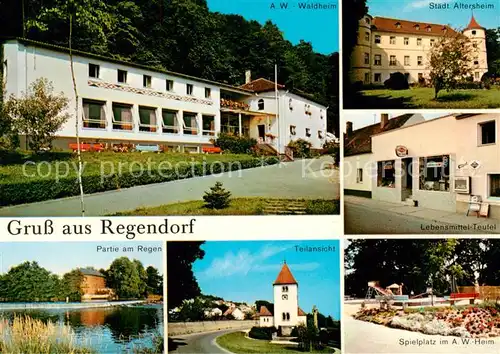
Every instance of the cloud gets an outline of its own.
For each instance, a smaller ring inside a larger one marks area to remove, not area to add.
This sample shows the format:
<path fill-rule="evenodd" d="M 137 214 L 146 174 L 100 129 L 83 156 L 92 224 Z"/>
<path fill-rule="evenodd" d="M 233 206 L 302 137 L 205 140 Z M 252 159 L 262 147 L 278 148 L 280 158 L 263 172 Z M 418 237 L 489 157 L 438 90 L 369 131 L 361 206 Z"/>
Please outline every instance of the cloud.
<path fill-rule="evenodd" d="M 209 267 L 197 275 L 206 278 L 217 278 L 230 276 L 238 274 L 241 275 L 246 275 L 250 272 L 278 271 L 280 268 L 280 264 L 275 264 L 263 265 L 266 260 L 288 249 L 290 247 L 276 246 L 269 244 L 263 247 L 258 251 L 252 254 L 249 250 L 243 249 L 235 253 L 231 251 L 226 253 L 223 257 L 213 259 Z M 304 263 L 302 264 L 293 265 L 293 269 L 298 271 L 303 270 L 313 270 L 320 266 L 316 263 Z"/>
<path fill-rule="evenodd" d="M 405 7 L 403 11 L 407 12 L 410 11 L 417 9 L 427 8 L 431 2 L 440 4 L 449 3 L 453 1 L 453 0 L 417 0 L 410 3 Z"/>

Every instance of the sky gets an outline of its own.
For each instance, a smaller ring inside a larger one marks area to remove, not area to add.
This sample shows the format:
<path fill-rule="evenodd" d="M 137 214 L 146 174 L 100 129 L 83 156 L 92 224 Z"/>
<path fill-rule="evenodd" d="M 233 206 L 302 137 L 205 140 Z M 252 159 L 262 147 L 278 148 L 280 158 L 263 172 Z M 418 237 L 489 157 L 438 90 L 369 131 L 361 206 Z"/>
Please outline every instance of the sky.
<path fill-rule="evenodd" d="M 370 15 L 409 20 L 450 25 L 453 28 L 465 28 L 468 24 L 471 18 L 472 10 L 468 9 L 454 9 L 453 7 L 456 3 L 460 4 L 494 4 L 494 10 L 482 9 L 473 9 L 475 18 L 480 25 L 486 28 L 497 28 L 500 24 L 500 2 L 497 0 L 432 0 L 367 0 Z M 429 8 L 430 3 L 450 4 L 451 9 L 438 10 Z"/>
<path fill-rule="evenodd" d="M 322 0 L 317 3 L 337 5 L 335 9 L 311 10 L 300 9 L 297 3 L 315 3 L 314 1 L 286 0 L 277 1 L 269 0 L 207 0 L 208 5 L 210 10 L 226 14 L 238 14 L 249 20 L 255 20 L 262 24 L 271 19 L 280 29 L 284 34 L 284 38 L 295 44 L 299 43 L 301 39 L 311 43 L 315 51 L 324 54 L 330 54 L 337 51 L 339 47 L 338 4 L 337 0 Z M 278 9 L 281 3 L 288 3 L 288 9 Z M 277 8 L 271 9 L 272 2 Z"/>
<path fill-rule="evenodd" d="M 253 303 L 257 300 L 266 300 L 273 303 L 273 283 L 278 275 L 285 260 L 299 285 L 299 306 L 306 312 L 310 313 L 314 304 L 320 312 L 326 316 L 330 315 L 335 319 L 340 319 L 340 258 L 339 241 L 333 240 L 313 241 L 238 241 L 206 242 L 202 247 L 206 253 L 204 259 L 196 261 L 192 267 L 203 294 L 218 296 L 230 301 Z M 335 252 L 297 252 L 295 245 L 304 246 L 330 246 L 335 247 Z"/>
<path fill-rule="evenodd" d="M 380 113 L 366 112 L 354 112 L 344 111 L 343 116 L 344 123 L 345 122 L 349 121 L 353 123 L 353 131 L 369 125 L 380 122 Z M 415 112 L 423 115 L 424 119 L 428 120 L 444 116 L 448 114 L 447 112 L 433 113 L 427 113 Z M 395 113 L 389 114 L 389 119 L 393 118 L 406 113 L 405 111 L 401 113 Z M 344 133 L 346 128 L 345 123 L 342 128 Z"/>
<path fill-rule="evenodd" d="M 98 243 L 94 242 L 22 242 L 0 243 L 0 273 L 4 275 L 12 266 L 16 266 L 26 261 L 37 261 L 39 265 L 56 274 L 61 275 L 78 267 L 82 268 L 91 266 L 97 269 L 108 268 L 114 259 L 124 256 L 141 261 L 145 267 L 151 265 L 158 269 L 161 274 L 163 274 L 163 257 L 162 252 L 155 252 L 151 253 L 141 252 L 137 252 L 137 246 L 140 245 L 147 247 L 161 247 L 163 242 L 102 242 Z M 120 251 L 109 253 L 97 252 L 97 246 L 100 245 L 105 247 L 114 246 L 120 247 Z M 122 246 L 130 247 L 134 247 L 134 252 L 122 252 Z"/>

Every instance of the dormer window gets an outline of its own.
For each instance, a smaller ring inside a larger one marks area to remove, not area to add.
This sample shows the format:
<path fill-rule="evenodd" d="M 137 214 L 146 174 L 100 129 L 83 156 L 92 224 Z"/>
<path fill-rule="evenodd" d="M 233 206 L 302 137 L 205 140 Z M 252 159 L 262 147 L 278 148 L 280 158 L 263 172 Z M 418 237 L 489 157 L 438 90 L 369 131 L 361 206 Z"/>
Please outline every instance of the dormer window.
<path fill-rule="evenodd" d="M 429 24 L 426 28 L 427 32 L 431 32 L 432 28 Z"/>
<path fill-rule="evenodd" d="M 447 32 L 447 27 L 443 26 L 441 30 L 445 33 Z"/>
<path fill-rule="evenodd" d="M 415 25 L 414 26 L 415 30 L 419 31 L 420 30 L 420 26 L 417 24 Z"/>
<path fill-rule="evenodd" d="M 401 23 L 400 22 L 396 22 L 395 24 L 396 28 L 400 29 L 401 27 Z"/>

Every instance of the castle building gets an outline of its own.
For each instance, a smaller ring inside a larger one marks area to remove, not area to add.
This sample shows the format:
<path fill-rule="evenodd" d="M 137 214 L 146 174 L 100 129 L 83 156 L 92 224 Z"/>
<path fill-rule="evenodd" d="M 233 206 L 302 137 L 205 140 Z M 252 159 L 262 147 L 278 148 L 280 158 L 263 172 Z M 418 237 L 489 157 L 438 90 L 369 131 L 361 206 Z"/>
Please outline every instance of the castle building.
<path fill-rule="evenodd" d="M 106 287 L 105 275 L 96 270 L 88 268 L 81 268 L 79 270 L 82 275 L 82 280 L 80 285 L 82 292 L 82 301 L 109 300 L 114 297 L 114 293 L 112 289 Z"/>
<path fill-rule="evenodd" d="M 275 327 L 279 328 L 284 336 L 289 335 L 294 327 L 298 325 L 307 323 L 307 314 L 298 306 L 298 283 L 292 274 L 290 269 L 285 262 L 273 285 L 274 303 L 274 314 L 266 306 L 262 306 L 259 310 L 259 322 L 261 327 Z"/>
<path fill-rule="evenodd" d="M 267 150 L 284 155 L 289 142 L 301 139 L 309 141 L 314 149 L 321 149 L 327 138 L 327 108 L 311 95 L 262 78 L 252 80 L 250 71 L 245 72 L 245 85 L 235 86 L 93 54 L 74 50 L 73 61 L 78 97 L 78 118 L 75 114 L 75 96 L 68 48 L 17 38 L 0 42 L 0 71 L 3 75 L 6 100 L 9 96 L 21 97 L 35 80 L 44 78 L 51 82 L 55 93 L 63 93 L 69 100 L 67 112 L 71 117 L 56 134 L 55 147 L 65 149 L 76 142 L 76 128 L 82 142 L 106 144 L 109 148 L 121 144 L 144 145 L 156 145 L 172 151 L 201 152 L 203 147 L 212 145 L 212 140 L 221 133 L 225 133 L 253 138 Z"/>
<path fill-rule="evenodd" d="M 351 65 L 350 78 L 351 82 L 361 82 L 366 85 L 370 84 L 381 85 L 389 78 L 391 73 L 400 72 L 405 75 L 409 83 L 416 83 L 423 79 L 429 79 L 430 68 L 429 59 L 431 48 L 438 43 L 442 37 L 447 36 L 460 35 L 456 31 L 447 25 L 427 23 L 380 17 L 373 17 L 367 14 L 359 22 L 357 45 L 354 49 L 351 58 Z M 484 28 L 478 24 L 473 15 L 469 24 L 461 33 L 470 39 L 473 49 L 471 66 L 474 80 L 479 81 L 484 73 L 488 72 L 486 45 L 486 33 Z"/>

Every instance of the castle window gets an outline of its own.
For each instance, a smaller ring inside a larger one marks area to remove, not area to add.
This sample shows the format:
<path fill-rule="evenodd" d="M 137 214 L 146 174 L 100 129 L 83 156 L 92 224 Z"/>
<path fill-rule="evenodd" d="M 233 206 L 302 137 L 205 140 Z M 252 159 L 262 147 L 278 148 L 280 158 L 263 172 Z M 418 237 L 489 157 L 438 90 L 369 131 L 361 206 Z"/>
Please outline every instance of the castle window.
<path fill-rule="evenodd" d="M 370 53 L 364 53 L 364 64 L 368 64 L 370 63 L 369 54 Z"/>
<path fill-rule="evenodd" d="M 473 47 L 475 48 L 479 47 L 477 45 L 477 42 L 473 42 Z"/>
<path fill-rule="evenodd" d="M 432 47 L 435 43 L 435 39 L 430 39 L 430 44 Z"/>
<path fill-rule="evenodd" d="M 306 133 L 306 137 L 311 137 L 311 135 L 310 128 L 307 128 L 305 129 Z"/>
<path fill-rule="evenodd" d="M 375 43 L 380 44 L 381 42 L 381 36 L 379 35 L 375 35 Z"/>
<path fill-rule="evenodd" d="M 410 64 L 410 56 L 405 56 L 404 59 L 404 64 L 405 66 L 409 66 Z"/>
<path fill-rule="evenodd" d="M 368 24 L 370 24 L 370 19 L 367 17 L 365 17 L 365 22 Z"/>
<path fill-rule="evenodd" d="M 479 61 L 478 60 L 474 60 L 474 65 L 478 65 L 479 63 Z"/>
<path fill-rule="evenodd" d="M 364 82 L 365 84 L 369 84 L 370 82 L 370 75 L 369 73 L 365 73 L 364 76 Z"/>
<path fill-rule="evenodd" d="M 283 312 L 282 315 L 282 320 L 285 321 L 286 319 L 286 313 Z"/>
<path fill-rule="evenodd" d="M 381 82 L 381 73 L 375 73 L 374 76 L 374 82 L 379 83 Z"/>
<path fill-rule="evenodd" d="M 480 78 L 480 73 L 479 72 L 475 72 L 474 74 L 474 78 L 477 80 L 481 79 Z"/>
<path fill-rule="evenodd" d="M 404 39 L 404 45 L 409 45 L 409 39 L 410 38 L 406 37 Z"/>
<path fill-rule="evenodd" d="M 290 125 L 290 134 L 292 135 L 296 135 L 296 126 L 292 125 Z"/>
<path fill-rule="evenodd" d="M 419 31 L 420 30 L 420 26 L 417 24 L 413 27 L 415 27 L 415 30 Z"/>
<path fill-rule="evenodd" d="M 432 28 L 429 24 L 426 28 L 427 32 L 431 32 Z"/>
<path fill-rule="evenodd" d="M 290 313 L 287 312 L 286 315 L 286 320 L 289 321 L 290 319 Z"/>
<path fill-rule="evenodd" d="M 382 65 L 381 59 L 381 55 L 378 54 L 374 56 L 374 65 L 380 66 L 381 65 Z"/>
<path fill-rule="evenodd" d="M 422 56 L 418 56 L 417 59 L 417 63 L 419 66 L 423 65 L 423 58 Z"/>
<path fill-rule="evenodd" d="M 369 32 L 365 32 L 365 41 L 370 41 L 370 36 Z"/>
<path fill-rule="evenodd" d="M 395 55 L 391 55 L 390 58 L 390 60 L 389 65 L 394 66 L 396 65 L 396 57 Z"/>
<path fill-rule="evenodd" d="M 400 22 L 396 22 L 395 26 L 397 27 L 395 28 L 399 28 L 397 29 L 401 28 L 401 23 Z"/>
<path fill-rule="evenodd" d="M 421 46 L 422 44 L 422 38 L 417 38 L 417 46 Z"/>
<path fill-rule="evenodd" d="M 476 35 L 476 30 L 473 30 L 472 33 L 472 35 Z"/>
<path fill-rule="evenodd" d="M 288 292 L 288 286 L 283 286 L 282 288 L 282 292 Z"/>
<path fill-rule="evenodd" d="M 396 43 L 396 38 L 395 36 L 391 36 L 390 39 L 390 44 L 395 45 Z"/>
<path fill-rule="evenodd" d="M 259 99 L 258 102 L 258 110 L 264 110 L 264 101 L 263 99 Z"/>

